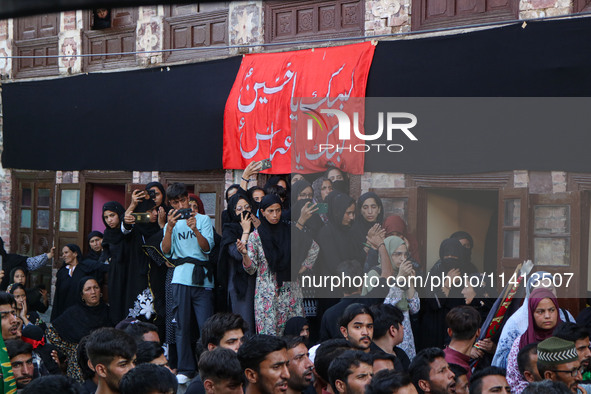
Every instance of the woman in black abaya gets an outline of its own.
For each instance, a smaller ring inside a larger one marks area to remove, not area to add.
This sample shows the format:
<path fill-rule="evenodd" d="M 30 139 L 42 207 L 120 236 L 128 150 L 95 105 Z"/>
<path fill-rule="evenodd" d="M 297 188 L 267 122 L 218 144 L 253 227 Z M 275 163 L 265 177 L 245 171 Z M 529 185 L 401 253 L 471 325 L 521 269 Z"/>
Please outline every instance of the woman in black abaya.
<path fill-rule="evenodd" d="M 449 341 L 445 317 L 450 310 L 457 306 L 464 305 L 465 301 L 461 292 L 464 287 L 456 287 L 448 281 L 439 287 L 434 288 L 432 292 L 422 294 L 420 315 L 418 327 L 432 327 L 433 329 L 428 332 L 424 331 L 416 332 L 418 338 L 417 339 L 418 350 L 429 347 L 439 347 L 443 348 Z M 429 273 L 430 277 L 441 277 L 444 275 L 450 278 L 474 273 L 475 267 L 470 263 L 464 260 L 465 253 L 459 239 L 449 238 L 442 241 L 439 251 L 440 258 L 434 265 Z"/>
<path fill-rule="evenodd" d="M 384 219 L 384 211 L 383 204 L 378 195 L 372 192 L 367 192 L 360 196 L 357 203 L 357 210 L 354 225 L 354 230 L 358 238 L 358 242 L 365 243 L 369 231 L 373 226 L 377 224 L 381 226 Z"/>
<path fill-rule="evenodd" d="M 325 200 L 328 204 L 328 224 L 321 229 L 318 238 L 318 242 L 320 246 L 320 260 L 316 267 L 319 268 L 317 274 L 328 275 L 338 274 L 335 269 L 342 261 L 354 259 L 362 263 L 365 261 L 365 254 L 363 250 L 363 245 L 355 235 L 353 227 L 355 216 L 355 200 L 348 195 L 337 191 L 332 191 Z"/>
<path fill-rule="evenodd" d="M 134 218 L 130 215 L 124 215 L 124 208 L 120 203 L 112 201 L 104 204 L 103 209 L 103 221 L 106 227 L 104 232 L 102 261 L 108 262 L 110 267 L 108 283 L 111 319 L 115 323 L 123 320 L 129 316 L 144 320 L 150 320 L 155 314 L 152 294 L 148 286 L 148 258 L 141 249 L 142 241 L 142 234 L 128 223 Z M 125 222 L 122 230 L 121 222 Z"/>
<path fill-rule="evenodd" d="M 250 330 L 254 333 L 254 299 L 256 280 L 256 276 L 247 274 L 242 266 L 243 255 L 237 250 L 236 241 L 241 240 L 246 243 L 250 234 L 255 228 L 252 221 L 253 216 L 252 209 L 253 203 L 241 188 L 240 190 L 229 199 L 227 211 L 230 221 L 224 224 L 220 246 L 219 275 L 220 280 L 226 280 L 225 287 L 227 289 L 228 303 L 231 307 L 232 312 L 240 314 L 248 324 Z"/>
<path fill-rule="evenodd" d="M 132 201 L 125 214 L 146 212 L 150 214 L 150 221 L 146 223 L 133 223 L 133 232 L 138 233 L 132 240 L 128 247 L 138 249 L 140 253 L 131 253 L 141 260 L 146 260 L 141 266 L 147 266 L 150 285 L 150 294 L 145 294 L 153 299 L 153 305 L 156 315 L 163 319 L 155 319 L 155 315 L 147 317 L 146 313 L 142 313 L 143 307 L 140 299 L 133 302 L 133 308 L 130 312 L 130 317 L 139 318 L 142 314 L 144 320 L 155 320 L 154 323 L 158 326 L 160 333 L 164 335 L 164 319 L 166 312 L 165 288 L 168 269 L 160 251 L 160 246 L 163 236 L 163 228 L 166 223 L 167 206 L 165 207 L 166 192 L 162 184 L 158 182 L 150 182 L 146 186 L 144 191 L 138 190 L 132 196 Z M 149 257 L 145 259 L 146 252 Z"/>
<path fill-rule="evenodd" d="M 112 327 L 113 324 L 109 316 L 109 309 L 108 305 L 102 302 L 100 288 L 95 278 L 87 276 L 82 278 L 78 283 L 75 304 L 67 309 L 60 317 L 53 321 L 51 326 L 47 330 L 47 339 L 61 351 L 67 355 L 67 374 L 71 377 L 81 382 L 83 381 L 81 371 L 78 365 L 77 352 L 77 347 L 82 338 L 90 334 L 93 330 L 103 327 Z"/>
<path fill-rule="evenodd" d="M 68 308 L 76 303 L 78 299 L 78 286 L 80 279 L 86 276 L 91 276 L 97 278 L 109 268 L 102 263 L 87 261 L 80 261 L 82 258 L 82 252 L 78 246 L 74 244 L 67 244 L 62 249 L 62 258 L 64 262 L 62 266 L 58 271 L 56 275 L 56 285 L 51 317 L 52 323 L 56 319 Z"/>

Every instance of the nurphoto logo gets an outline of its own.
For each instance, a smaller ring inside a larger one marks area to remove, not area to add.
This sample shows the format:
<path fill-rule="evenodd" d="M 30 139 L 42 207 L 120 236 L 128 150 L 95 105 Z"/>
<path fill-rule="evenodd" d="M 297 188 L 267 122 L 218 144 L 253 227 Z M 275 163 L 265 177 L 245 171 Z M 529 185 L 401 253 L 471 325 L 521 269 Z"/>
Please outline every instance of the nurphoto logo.
<path fill-rule="evenodd" d="M 337 126 L 338 140 L 343 141 L 351 140 L 351 124 L 353 124 L 353 131 L 356 138 L 365 141 L 375 141 L 381 138 L 385 128 L 386 133 L 386 137 L 389 142 L 394 140 L 396 131 L 402 132 L 410 141 L 418 141 L 418 138 L 409 130 L 417 125 L 417 117 L 411 113 L 405 112 L 383 112 L 378 112 L 378 130 L 373 134 L 361 133 L 359 125 L 359 112 L 353 112 L 353 123 L 347 113 L 343 111 L 334 109 L 321 109 L 320 112 L 312 109 L 306 109 L 311 112 L 303 112 L 311 118 L 307 120 L 307 140 L 313 140 L 315 135 L 314 130 L 314 124 L 316 123 L 321 132 L 332 133 Z M 319 151 L 333 151 L 340 152 L 344 151 L 365 152 L 375 149 L 379 152 L 382 147 L 389 152 L 402 152 L 404 148 L 401 144 L 396 143 L 388 144 L 380 143 L 345 145 L 323 143 L 319 145 Z M 322 114 L 326 114 L 326 116 L 336 116 L 339 124 L 330 129 Z"/>

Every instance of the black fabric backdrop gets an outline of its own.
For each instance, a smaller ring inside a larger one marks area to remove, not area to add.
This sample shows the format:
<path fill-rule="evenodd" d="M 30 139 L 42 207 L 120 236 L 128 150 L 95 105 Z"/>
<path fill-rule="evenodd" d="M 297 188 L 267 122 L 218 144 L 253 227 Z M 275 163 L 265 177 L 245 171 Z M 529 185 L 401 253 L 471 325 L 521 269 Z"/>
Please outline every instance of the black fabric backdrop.
<path fill-rule="evenodd" d="M 222 166 L 223 115 L 226 98 L 232 86 L 241 57 L 162 69 L 88 75 L 35 82 L 3 84 L 4 144 L 2 163 L 5 168 L 48 170 L 153 170 L 182 171 L 218 169 Z M 440 37 L 380 42 L 376 49 L 367 87 L 367 97 L 570 97 L 591 97 L 591 18 L 529 23 L 526 28 L 516 25 L 477 32 Z M 478 132 L 463 136 L 451 125 L 441 125 L 445 139 L 421 138 L 416 149 L 389 156 L 390 163 L 379 154 L 366 156 L 365 170 L 414 173 L 468 173 L 497 171 L 509 169 L 591 171 L 585 152 L 591 141 L 591 134 L 568 129 L 560 130 L 560 135 L 541 135 L 535 130 L 499 132 L 497 138 L 487 138 L 487 149 L 465 155 L 478 146 Z"/>
<path fill-rule="evenodd" d="M 44 81 L 7 84 L 3 85 L 4 145 L 2 164 L 6 168 L 45 170 L 135 170 L 188 171 L 218 169 L 222 167 L 223 114 L 225 103 L 241 61 L 241 56 L 226 59 L 174 67 L 127 72 L 94 74 Z"/>

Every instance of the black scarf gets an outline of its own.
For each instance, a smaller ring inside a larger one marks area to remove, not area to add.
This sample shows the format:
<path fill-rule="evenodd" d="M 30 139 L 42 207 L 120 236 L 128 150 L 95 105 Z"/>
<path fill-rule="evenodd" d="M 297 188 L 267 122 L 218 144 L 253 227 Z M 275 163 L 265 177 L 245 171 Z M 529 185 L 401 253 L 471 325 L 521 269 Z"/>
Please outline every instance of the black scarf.
<path fill-rule="evenodd" d="M 384 219 L 384 210 L 382 201 L 376 193 L 372 192 L 368 192 L 361 195 L 358 200 L 356 213 L 354 225 L 354 230 L 358 238 L 358 242 L 362 243 L 366 242 L 366 237 L 369 230 L 373 225 L 378 224 L 382 224 Z M 377 217 L 375 222 L 369 222 L 365 220 L 361 213 L 361 209 L 363 204 L 366 200 L 372 198 L 373 198 L 380 209 L 380 213 Z"/>
<path fill-rule="evenodd" d="M 106 228 L 104 232 L 103 244 L 107 244 L 112 245 L 120 243 L 123 239 L 123 234 L 121 230 L 120 226 L 112 228 L 107 224 L 104 218 L 104 212 L 109 211 L 115 212 L 118 216 L 120 220 L 120 224 L 123 223 L 125 209 L 119 202 L 111 201 L 104 204 L 102 209 L 103 217 L 103 222 Z"/>
<path fill-rule="evenodd" d="M 275 204 L 281 205 L 281 201 L 279 197 L 271 194 L 264 197 L 260 204 L 261 214 L 261 223 L 258 229 L 263 248 L 264 253 L 271 271 L 276 274 L 276 279 L 279 286 L 282 286 L 283 282 L 291 280 L 290 264 L 291 258 L 291 229 L 289 225 L 281 220 L 276 224 L 270 224 L 262 214 L 264 210 Z"/>
<path fill-rule="evenodd" d="M 0 247 L 1 267 L 4 271 L 6 273 L 10 272 L 16 268 L 19 267 L 23 268 L 24 271 L 27 272 L 27 256 L 23 256 L 16 254 L 8 254 L 4 247 L 4 242 L 0 236 Z M 2 280 L 0 284 L 0 289 L 5 291 L 10 282 L 10 278 L 9 275 L 5 275 Z"/>
<path fill-rule="evenodd" d="M 292 229 L 292 246 L 294 246 L 292 259 L 293 263 L 293 268 L 298 271 L 301 264 L 306 258 L 314 240 L 317 238 L 324 224 L 318 214 L 314 213 L 305 223 L 302 230 L 298 229 L 297 227 Z M 298 220 L 299 220 L 302 208 L 308 203 L 312 203 L 312 200 L 304 199 L 296 202 L 292 208 L 292 216 L 291 220 L 292 226 L 296 226 Z"/>
<path fill-rule="evenodd" d="M 333 188 L 333 190 L 338 191 L 342 193 L 348 194 L 350 185 L 349 184 L 349 179 L 347 173 L 336 167 L 328 167 L 325 173 L 325 175 L 328 179 L 328 175 L 331 170 L 335 169 L 339 171 L 343 177 L 343 180 L 336 180 L 332 182 Z"/>
<path fill-rule="evenodd" d="M 328 223 L 320 232 L 318 239 L 321 250 L 321 263 L 318 269 L 324 274 L 336 274 L 336 268 L 342 261 L 354 259 L 358 261 L 362 264 L 365 260 L 365 254 L 363 250 L 363 246 L 358 240 L 353 229 L 353 225 L 345 226 L 342 223 L 345 212 L 350 206 L 355 204 L 355 200 L 348 195 L 333 190 L 325 199 L 328 204 Z"/>
<path fill-rule="evenodd" d="M 62 339 L 72 343 L 79 343 L 84 336 L 89 335 L 91 331 L 101 327 L 112 327 L 113 325 L 109 317 L 109 307 L 103 302 L 96 306 L 89 306 L 84 303 L 82 299 L 82 291 L 85 283 L 89 280 L 96 280 L 94 277 L 86 276 L 80 280 L 78 288 L 79 299 L 77 304 L 70 307 L 56 319 L 52 323 L 55 328 Z"/>
<path fill-rule="evenodd" d="M 292 205 L 294 205 L 297 201 L 300 193 L 304 191 L 308 187 L 312 188 L 312 186 L 308 181 L 304 180 L 299 180 L 292 185 L 292 194 L 291 192 L 292 200 Z"/>
<path fill-rule="evenodd" d="M 155 201 L 149 198 L 139 202 L 134 212 L 138 213 L 142 213 L 151 211 L 154 209 L 158 210 L 159 207 L 164 205 L 164 202 L 166 198 L 166 193 L 163 186 L 158 182 L 151 182 L 146 185 L 145 190 L 148 191 L 153 187 L 157 187 L 160 191 L 162 195 L 163 201 L 160 206 L 156 206 Z M 156 234 L 161 230 L 157 219 L 155 222 L 145 223 L 135 223 L 134 226 L 136 230 L 144 237 L 144 240 L 148 240 L 148 239 Z"/>
<path fill-rule="evenodd" d="M 463 247 L 464 251 L 463 249 L 464 259 L 467 261 L 471 261 L 471 254 L 474 243 L 472 236 L 468 233 L 464 231 L 457 231 L 450 236 L 450 238 L 459 239 L 457 240 L 466 239 L 468 240 L 470 244 L 470 248 Z"/>
<path fill-rule="evenodd" d="M 88 259 L 96 261 L 100 260 L 101 252 L 97 252 L 90 248 L 89 252 L 85 257 L 84 255 L 84 260 Z M 87 239 L 87 243 L 89 243 L 92 237 L 97 237 L 101 238 L 101 242 L 102 244 L 103 235 L 104 234 L 99 231 L 92 231 L 88 234 Z"/>
<path fill-rule="evenodd" d="M 286 322 L 284 332 L 284 336 L 299 336 L 304 326 L 309 325 L 308 321 L 305 317 L 298 316 L 291 318 Z"/>
<path fill-rule="evenodd" d="M 230 197 L 227 210 L 230 221 L 224 224 L 222 234 L 222 238 L 220 246 L 220 257 L 217 269 L 218 274 L 217 277 L 223 282 L 221 283 L 224 288 L 227 288 L 227 280 L 229 273 L 229 264 L 236 264 L 235 274 L 233 278 L 233 284 L 239 298 L 243 299 L 246 293 L 248 284 L 248 275 L 242 267 L 242 262 L 231 258 L 228 249 L 230 245 L 235 244 L 237 240 L 241 238 L 243 230 L 240 224 L 240 216 L 236 215 L 235 210 L 237 203 L 242 199 L 246 201 L 252 208 L 252 203 L 250 199 L 243 189 L 239 189 L 237 193 Z M 252 225 L 250 231 L 253 230 Z"/>

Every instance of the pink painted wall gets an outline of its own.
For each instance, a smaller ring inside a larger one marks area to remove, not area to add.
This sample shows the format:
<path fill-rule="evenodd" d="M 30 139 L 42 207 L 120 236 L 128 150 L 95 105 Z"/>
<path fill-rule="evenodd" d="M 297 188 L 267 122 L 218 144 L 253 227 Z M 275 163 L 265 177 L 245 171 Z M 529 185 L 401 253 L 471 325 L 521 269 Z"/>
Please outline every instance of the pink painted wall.
<path fill-rule="evenodd" d="M 120 202 L 123 206 L 125 203 L 125 185 L 112 185 L 94 184 L 93 190 L 92 231 L 97 230 L 104 233 L 105 226 L 102 220 L 102 208 L 104 204 L 109 201 L 115 201 Z"/>

